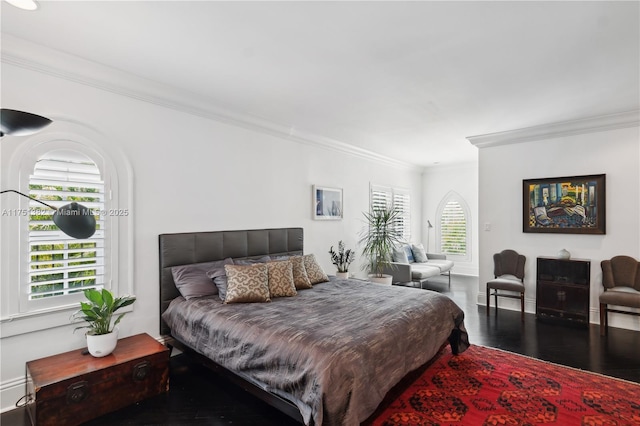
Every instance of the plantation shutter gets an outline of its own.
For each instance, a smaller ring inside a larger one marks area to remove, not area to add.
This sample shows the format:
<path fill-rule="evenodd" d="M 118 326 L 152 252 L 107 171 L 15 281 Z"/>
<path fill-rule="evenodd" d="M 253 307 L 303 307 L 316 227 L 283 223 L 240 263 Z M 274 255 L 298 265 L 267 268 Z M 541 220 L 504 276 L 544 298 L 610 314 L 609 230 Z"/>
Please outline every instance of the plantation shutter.
<path fill-rule="evenodd" d="M 441 231 L 441 244 L 440 251 L 445 254 L 460 255 L 466 255 L 467 249 L 466 245 L 467 227 L 466 218 L 462 206 L 456 201 L 452 200 L 447 202 L 443 210 L 440 221 Z"/>
<path fill-rule="evenodd" d="M 393 193 L 391 188 L 377 185 L 371 185 L 371 211 L 385 209 L 392 206 L 393 200 Z"/>
<path fill-rule="evenodd" d="M 104 285 L 104 241 L 104 225 L 103 212 L 105 207 L 104 182 L 96 163 L 76 151 L 51 151 L 37 161 L 29 181 L 29 195 L 57 208 L 75 201 L 96 212 L 96 233 L 88 239 L 75 239 L 64 234 L 52 221 L 52 210 L 34 201 L 30 201 L 29 228 L 29 247 L 28 280 L 21 294 L 31 309 L 35 303 L 38 308 L 61 305 L 60 297 L 83 291 L 88 288 L 98 288 Z"/>
<path fill-rule="evenodd" d="M 395 225 L 398 238 L 402 241 L 411 242 L 411 232 L 410 209 L 410 194 L 406 191 L 395 189 L 393 195 L 393 207 L 400 212 Z"/>
<path fill-rule="evenodd" d="M 372 211 L 378 209 L 384 209 L 389 207 L 393 207 L 399 211 L 399 215 L 394 224 L 394 229 L 398 238 L 403 241 L 410 241 L 411 235 L 410 206 L 410 196 L 408 191 L 380 185 L 371 185 L 371 192 L 370 199 Z"/>

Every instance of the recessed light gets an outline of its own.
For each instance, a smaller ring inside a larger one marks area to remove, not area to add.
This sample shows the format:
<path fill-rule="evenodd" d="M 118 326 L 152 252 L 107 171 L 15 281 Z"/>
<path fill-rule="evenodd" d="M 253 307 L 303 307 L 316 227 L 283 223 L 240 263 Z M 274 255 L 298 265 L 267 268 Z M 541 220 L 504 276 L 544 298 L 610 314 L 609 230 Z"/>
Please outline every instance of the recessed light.
<path fill-rule="evenodd" d="M 31 11 L 35 10 L 38 8 L 38 4 L 33 0 L 5 0 L 5 1 L 14 6 L 21 9 Z"/>

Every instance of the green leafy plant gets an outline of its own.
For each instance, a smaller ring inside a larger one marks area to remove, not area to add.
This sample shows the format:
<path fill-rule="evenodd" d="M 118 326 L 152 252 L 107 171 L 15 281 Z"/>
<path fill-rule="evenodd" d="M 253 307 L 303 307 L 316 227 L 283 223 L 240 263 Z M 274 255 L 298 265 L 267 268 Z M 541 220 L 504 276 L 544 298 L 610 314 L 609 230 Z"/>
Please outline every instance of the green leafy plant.
<path fill-rule="evenodd" d="M 400 243 L 400 241 L 395 230 L 395 223 L 400 216 L 400 212 L 396 209 L 390 207 L 373 209 L 372 212 L 363 212 L 368 226 L 363 231 L 359 243 L 362 247 L 363 256 L 368 260 L 367 264 L 363 265 L 363 269 L 379 278 L 384 277 L 384 271 L 392 266 L 391 261 L 394 246 Z"/>
<path fill-rule="evenodd" d="M 100 290 L 92 289 L 87 289 L 83 292 L 89 302 L 80 302 L 80 310 L 74 314 L 72 318 L 86 321 L 88 325 L 78 327 L 74 330 L 85 328 L 89 329 L 88 334 L 97 335 L 107 334 L 112 332 L 114 327 L 118 324 L 126 313 L 122 313 L 118 315 L 112 325 L 114 313 L 118 310 L 135 302 L 136 298 L 133 296 L 126 296 L 114 298 L 111 292 L 105 289 Z"/>
<path fill-rule="evenodd" d="M 332 245 L 329 251 L 332 262 L 336 267 L 338 272 L 343 273 L 348 272 L 349 265 L 354 261 L 355 254 L 353 250 L 349 249 L 345 250 L 344 242 L 339 241 L 338 246 L 338 250 L 337 254 L 333 249 Z"/>

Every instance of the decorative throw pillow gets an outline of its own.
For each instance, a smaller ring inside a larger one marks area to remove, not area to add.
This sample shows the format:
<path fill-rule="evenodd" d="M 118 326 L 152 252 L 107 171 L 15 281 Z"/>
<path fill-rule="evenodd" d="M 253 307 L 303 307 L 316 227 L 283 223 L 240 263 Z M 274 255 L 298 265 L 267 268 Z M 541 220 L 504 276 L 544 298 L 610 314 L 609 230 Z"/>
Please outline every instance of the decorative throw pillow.
<path fill-rule="evenodd" d="M 313 287 L 308 277 L 305 266 L 303 256 L 293 256 L 288 260 L 291 262 L 295 288 L 298 290 L 303 289 L 308 289 Z"/>
<path fill-rule="evenodd" d="M 233 265 L 234 261 L 230 258 L 227 258 L 222 261 L 218 261 L 219 264 L 212 268 L 207 271 L 207 277 L 214 282 L 213 283 L 217 289 L 220 299 L 224 302 L 226 297 L 227 287 L 227 279 L 226 272 L 224 266 L 227 265 Z"/>
<path fill-rule="evenodd" d="M 293 275 L 293 271 L 291 261 L 285 261 L 267 262 L 268 272 L 268 284 L 270 296 L 271 298 L 278 297 L 284 297 L 295 296 L 297 293 L 294 282 Z"/>
<path fill-rule="evenodd" d="M 417 243 L 419 244 L 413 244 L 411 247 L 415 261 L 416 262 L 423 263 L 428 261 L 428 258 L 424 247 L 422 243 Z"/>
<path fill-rule="evenodd" d="M 410 245 L 404 243 L 403 248 L 406 253 L 408 261 L 408 263 L 414 263 L 415 261 L 412 250 Z"/>
<path fill-rule="evenodd" d="M 405 251 L 403 246 L 394 246 L 393 248 L 393 252 L 392 257 L 393 261 L 399 263 L 409 263 L 409 262 L 406 251 Z"/>
<path fill-rule="evenodd" d="M 226 295 L 224 303 L 265 302 L 270 302 L 268 282 L 268 269 L 266 263 L 259 263 L 251 265 L 225 265 L 226 274 L 228 278 L 228 283 Z"/>
<path fill-rule="evenodd" d="M 175 285 L 182 296 L 186 299 L 209 296 L 218 294 L 218 289 L 208 277 L 207 272 L 211 269 L 222 265 L 222 261 L 216 261 L 212 262 L 207 262 L 175 266 L 170 269 L 172 273 Z"/>
<path fill-rule="evenodd" d="M 312 285 L 315 284 L 329 281 L 329 280 L 326 274 L 315 258 L 314 254 L 309 254 L 303 256 L 305 268 L 308 278 Z"/>

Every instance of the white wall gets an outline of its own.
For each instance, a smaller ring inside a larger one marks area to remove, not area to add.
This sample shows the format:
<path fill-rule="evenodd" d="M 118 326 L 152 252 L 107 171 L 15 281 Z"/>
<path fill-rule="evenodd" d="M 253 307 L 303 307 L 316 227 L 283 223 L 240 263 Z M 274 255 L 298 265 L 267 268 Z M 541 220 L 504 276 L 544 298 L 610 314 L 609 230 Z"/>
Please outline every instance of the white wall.
<path fill-rule="evenodd" d="M 341 240 L 354 249 L 362 225 L 362 212 L 368 209 L 370 182 L 410 188 L 413 201 L 412 218 L 421 216 L 421 175 L 418 169 L 391 165 L 312 144 L 305 144 L 266 133 L 230 125 L 153 104 L 44 73 L 4 63 L 2 73 L 2 107 L 36 112 L 58 121 L 71 121 L 103 133 L 112 150 L 120 150 L 132 165 L 134 176 L 134 204 L 131 211 L 134 216 L 134 290 L 138 299 L 132 312 L 121 321 L 120 336 L 145 332 L 155 337 L 159 336 L 158 279 L 158 233 L 300 226 L 305 230 L 305 253 L 315 253 L 327 273 L 334 273 L 327 250 Z M 83 347 L 84 343 L 81 333 L 72 334 L 73 326 L 67 325 L 41 331 L 2 338 L 0 342 L 0 409 L 8 410 L 24 392 L 25 361 Z M 344 188 L 344 217 L 342 221 L 312 221 L 312 188 L 313 184 Z M 8 166 L 21 138 L 7 136 L 1 141 L 0 156 L 3 172 Z M 415 220 L 412 234 L 420 236 L 420 220 Z M 1 286 L 16 285 L 12 282 L 1 282 Z M 358 265 L 352 265 L 352 272 L 359 272 Z M 6 265 L 5 255 L 0 260 Z"/>
<path fill-rule="evenodd" d="M 479 257 L 478 244 L 478 163 L 464 163 L 451 166 L 442 166 L 426 168 L 423 173 L 423 199 L 423 221 L 422 225 L 423 243 L 427 244 L 426 238 L 427 232 L 427 220 L 431 221 L 434 227 L 429 233 L 429 245 L 431 250 L 437 252 L 436 247 L 438 227 L 437 210 L 439 205 L 450 192 L 455 192 L 465 201 L 469 209 L 470 219 L 468 224 L 470 231 L 470 244 L 469 248 L 471 256 L 469 260 L 462 260 L 454 259 L 455 265 L 451 273 L 478 276 L 478 261 Z"/>
<path fill-rule="evenodd" d="M 569 136 L 548 138 L 543 140 L 481 148 L 479 152 L 479 224 L 491 224 L 491 231 L 480 231 L 480 271 L 478 303 L 485 304 L 485 282 L 492 278 L 493 266 L 492 254 L 507 248 L 513 249 L 527 256 L 525 284 L 526 290 L 525 296 L 527 312 L 535 312 L 535 280 L 537 256 L 555 256 L 560 249 L 564 248 L 570 252 L 572 257 L 591 260 L 590 319 L 592 323 L 598 323 L 598 297 L 602 290 L 600 261 L 623 253 L 640 260 L 640 195 L 638 183 L 640 179 L 640 133 L 638 127 L 627 128 Z M 598 174 L 606 173 L 606 235 L 542 234 L 522 233 L 522 179 Z M 640 318 L 627 315 L 610 314 L 610 326 L 640 330 Z M 518 302 L 502 297 L 499 301 L 500 306 L 519 310 Z"/>

